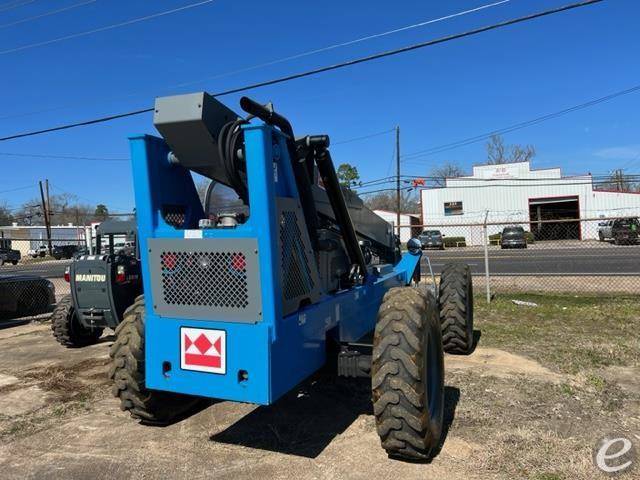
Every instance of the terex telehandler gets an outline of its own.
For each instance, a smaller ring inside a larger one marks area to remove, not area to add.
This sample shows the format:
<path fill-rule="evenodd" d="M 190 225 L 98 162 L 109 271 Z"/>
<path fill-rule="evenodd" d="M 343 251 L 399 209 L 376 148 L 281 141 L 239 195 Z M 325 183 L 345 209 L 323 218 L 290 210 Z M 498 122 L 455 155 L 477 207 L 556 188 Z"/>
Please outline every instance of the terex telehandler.
<path fill-rule="evenodd" d="M 443 351 L 469 353 L 473 339 L 472 285 L 468 265 L 445 266 L 438 287 L 420 285 L 421 244 L 415 238 L 408 243 L 408 252 L 401 255 L 392 227 L 367 208 L 353 192 L 340 186 L 329 152 L 328 135 L 295 136 L 289 121 L 268 106 L 243 97 L 239 105 L 249 115 L 243 118 L 205 92 L 156 99 L 153 123 L 163 138 L 145 135 L 130 137 L 144 296 L 140 296 L 125 314 L 110 352 L 114 393 L 134 418 L 150 423 L 165 423 L 191 408 L 200 397 L 269 405 L 322 367 L 336 361 L 338 374 L 349 377 L 370 376 L 377 430 L 389 455 L 426 460 L 437 451 L 443 424 L 444 384 Z M 207 177 L 216 183 L 203 207 L 191 173 Z"/>

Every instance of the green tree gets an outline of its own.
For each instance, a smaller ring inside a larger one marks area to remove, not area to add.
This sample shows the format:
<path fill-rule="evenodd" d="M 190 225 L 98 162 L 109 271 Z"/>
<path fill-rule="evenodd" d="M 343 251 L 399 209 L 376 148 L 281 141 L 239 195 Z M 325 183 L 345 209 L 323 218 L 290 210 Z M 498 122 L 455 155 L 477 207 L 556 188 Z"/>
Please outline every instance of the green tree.
<path fill-rule="evenodd" d="M 98 221 L 104 221 L 108 218 L 109 214 L 109 212 L 107 206 L 103 204 L 97 204 L 94 213 L 95 220 Z"/>
<path fill-rule="evenodd" d="M 347 163 L 342 163 L 338 168 L 336 173 L 339 181 L 341 185 L 350 188 L 359 185 L 360 176 L 356 167 L 351 165 Z"/>

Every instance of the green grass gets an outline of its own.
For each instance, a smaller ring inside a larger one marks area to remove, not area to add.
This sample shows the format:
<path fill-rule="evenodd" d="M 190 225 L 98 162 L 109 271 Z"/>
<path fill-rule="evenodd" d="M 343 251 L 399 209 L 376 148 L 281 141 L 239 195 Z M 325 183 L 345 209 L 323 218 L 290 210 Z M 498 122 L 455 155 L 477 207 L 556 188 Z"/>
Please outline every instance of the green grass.
<path fill-rule="evenodd" d="M 541 474 L 537 474 L 532 477 L 533 480 L 564 480 L 565 477 L 561 475 L 554 473 L 545 473 Z"/>
<path fill-rule="evenodd" d="M 601 297 L 568 295 L 506 294 L 497 296 L 489 306 L 481 296 L 475 297 L 475 325 L 482 333 L 480 345 L 503 348 L 514 353 L 524 354 L 555 370 L 567 373 L 573 373 L 615 365 L 633 366 L 640 365 L 640 297 Z M 537 303 L 538 307 L 519 306 L 512 303 L 512 298 Z M 595 379 L 594 388 L 598 388 Z"/>

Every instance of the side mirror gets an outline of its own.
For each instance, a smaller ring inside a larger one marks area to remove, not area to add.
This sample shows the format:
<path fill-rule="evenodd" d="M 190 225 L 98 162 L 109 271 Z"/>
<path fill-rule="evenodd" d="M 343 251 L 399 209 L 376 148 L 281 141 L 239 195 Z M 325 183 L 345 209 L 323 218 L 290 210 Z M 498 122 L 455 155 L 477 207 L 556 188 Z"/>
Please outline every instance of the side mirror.
<path fill-rule="evenodd" d="M 447 236 L 445 234 L 441 234 L 442 238 L 443 237 Z"/>
<path fill-rule="evenodd" d="M 422 249 L 422 245 L 421 241 L 417 238 L 411 238 L 407 243 L 407 248 L 410 253 L 414 255 L 421 253 Z"/>

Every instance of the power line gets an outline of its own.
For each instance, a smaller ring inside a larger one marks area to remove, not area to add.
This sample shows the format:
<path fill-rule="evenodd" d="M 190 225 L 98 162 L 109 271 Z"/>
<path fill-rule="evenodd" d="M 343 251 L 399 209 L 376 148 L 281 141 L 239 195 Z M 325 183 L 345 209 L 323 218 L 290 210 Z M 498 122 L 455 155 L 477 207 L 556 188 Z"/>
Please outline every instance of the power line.
<path fill-rule="evenodd" d="M 4 152 L 0 152 L 0 156 L 32 158 L 42 158 L 61 159 L 80 160 L 114 162 L 127 162 L 131 159 L 123 157 L 101 157 L 81 155 L 65 154 L 28 153 Z M 384 131 L 336 142 L 332 142 L 332 145 L 349 143 L 379 136 L 393 131 L 393 129 L 389 129 Z"/>
<path fill-rule="evenodd" d="M 265 67 L 270 66 L 324 52 L 387 36 L 397 33 L 452 19 L 458 17 L 473 13 L 509 2 L 510 0 L 504 0 L 488 4 L 429 20 L 370 35 L 347 41 L 307 51 L 247 67 L 224 73 L 202 78 L 198 80 L 194 80 L 173 85 L 168 88 L 178 88 L 200 83 L 206 81 L 246 72 Z"/>
<path fill-rule="evenodd" d="M 428 188 L 420 188 L 420 190 L 439 190 L 444 188 L 449 189 L 464 189 L 468 190 L 473 189 L 494 188 L 513 187 L 533 187 L 556 186 L 581 186 L 579 185 L 598 187 L 596 186 L 605 185 L 611 183 L 611 179 L 606 180 L 575 182 L 552 183 L 546 184 L 538 184 L 534 183 L 528 184 L 503 184 L 475 185 L 452 186 Z M 363 192 L 358 192 L 359 195 L 363 195 L 389 191 L 396 191 L 396 187 L 389 187 L 391 188 L 386 188 Z M 403 191 L 410 190 L 417 187 L 409 186 L 402 189 Z M 595 188 L 593 189 L 596 191 L 599 189 Z M 621 194 L 626 192 L 620 191 Z M 533 179 L 525 179 L 529 181 Z M 392 183 L 390 181 L 384 183 Z"/>
<path fill-rule="evenodd" d="M 277 84 L 351 66 L 416 50 L 501 28 L 566 11 L 599 3 L 605 0 L 587 0 L 535 13 L 455 34 L 395 49 L 389 50 L 343 62 L 313 69 L 235 88 L 213 94 L 213 96 L 222 96 Z M 31 136 L 88 125 L 100 123 L 137 115 L 153 111 L 153 108 L 146 108 L 75 123 L 2 137 L 0 141 L 4 141 Z"/>
<path fill-rule="evenodd" d="M 38 19 L 50 16 L 70 10 L 96 2 L 98 0 L 90 0 L 84 2 L 71 5 L 61 8 L 53 10 L 48 11 L 41 14 L 29 17 L 8 23 L 0 24 L 0 29 L 9 27 L 29 22 Z"/>
<path fill-rule="evenodd" d="M 57 191 L 64 194 L 70 195 L 79 199 L 82 200 L 86 201 L 93 205 L 95 201 L 95 199 L 90 199 L 71 192 L 50 183 L 50 186 Z M 120 208 L 116 206 L 112 206 L 113 209 L 118 210 L 124 210 L 126 211 L 130 209 L 128 208 Z"/>
<path fill-rule="evenodd" d="M 459 12 L 434 19 L 425 21 L 410 25 L 344 42 L 331 45 L 317 49 L 307 51 L 262 63 L 194 80 L 179 83 L 163 87 L 162 90 L 168 90 L 181 88 L 192 85 L 237 74 L 246 72 L 296 59 L 358 43 L 368 40 L 419 27 L 439 22 L 475 12 L 502 4 L 512 0 L 503 0 L 503 1 L 482 6 L 472 9 Z M 0 116 L 0 120 L 15 118 L 49 112 L 66 108 L 77 105 L 78 102 L 75 103 L 13 115 Z M 129 98 L 143 91 L 138 91 L 128 94 L 119 96 L 111 97 L 110 100 L 114 100 L 122 98 Z"/>
<path fill-rule="evenodd" d="M 4 193 L 8 193 L 18 191 L 34 188 L 34 185 L 31 185 L 27 186 L 19 187 L 7 190 L 0 191 L 0 194 Z"/>
<path fill-rule="evenodd" d="M 611 173 L 600 173 L 598 174 L 591 174 L 575 175 L 560 177 L 547 177 L 525 178 L 520 177 L 514 178 L 482 178 L 465 176 L 457 177 L 446 177 L 431 175 L 401 175 L 401 178 L 406 179 L 412 179 L 439 180 L 446 179 L 458 181 L 471 181 L 488 183 L 510 181 L 552 181 L 567 180 L 573 178 L 582 177 L 596 179 L 604 179 L 611 178 Z M 361 183 L 363 185 L 387 181 L 395 181 L 396 176 L 390 176 L 380 178 Z M 633 178 L 640 177 L 640 173 L 638 174 L 625 174 L 624 178 Z"/>
<path fill-rule="evenodd" d="M 640 91 L 640 84 L 624 90 L 623 90 L 592 100 L 558 111 L 532 119 L 478 135 L 464 139 L 417 151 L 407 154 L 403 157 L 405 162 L 413 159 L 436 154 L 488 139 L 493 135 L 503 134 L 508 133 L 537 124 L 580 110 L 605 102 L 609 101 L 618 97 Z"/>
<path fill-rule="evenodd" d="M 12 156 L 16 157 L 37 158 L 67 159 L 78 160 L 98 161 L 115 162 L 125 162 L 130 160 L 127 158 L 112 158 L 104 157 L 82 156 L 71 155 L 61 154 L 46 154 L 22 153 L 0 152 L 0 156 Z"/>
<path fill-rule="evenodd" d="M 117 28 L 164 16 L 211 3 L 216 0 L 204 0 L 199 2 L 145 16 L 90 30 L 76 33 L 48 40 L 25 45 L 1 51 L 0 50 L 0 55 L 8 54 L 51 44 L 92 34 Z"/>
<path fill-rule="evenodd" d="M 372 138 L 386 134 L 394 131 L 395 130 L 393 127 L 392 129 L 388 129 L 384 131 L 370 134 L 368 135 L 357 137 L 345 140 L 335 142 L 331 142 L 332 146 L 344 144 Z"/>
<path fill-rule="evenodd" d="M 0 12 L 4 12 L 7 11 L 27 5 L 33 3 L 38 0 L 25 0 L 27 1 L 23 1 L 15 2 L 11 4 L 6 4 L 6 6 L 0 6 Z"/>

